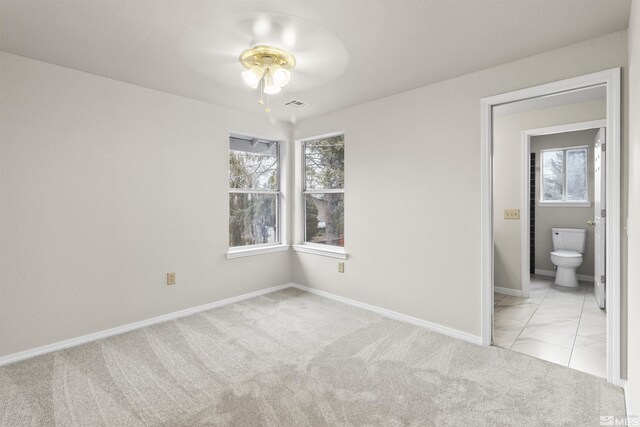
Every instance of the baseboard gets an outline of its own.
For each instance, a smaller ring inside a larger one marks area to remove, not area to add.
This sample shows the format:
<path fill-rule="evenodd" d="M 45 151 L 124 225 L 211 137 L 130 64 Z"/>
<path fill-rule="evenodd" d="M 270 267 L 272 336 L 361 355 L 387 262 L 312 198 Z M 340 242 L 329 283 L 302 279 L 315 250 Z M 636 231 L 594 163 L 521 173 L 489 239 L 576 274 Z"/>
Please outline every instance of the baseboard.
<path fill-rule="evenodd" d="M 520 297 L 522 296 L 522 291 L 513 289 L 496 286 L 494 286 L 494 293 L 497 293 L 511 296 Z"/>
<path fill-rule="evenodd" d="M 534 273 L 537 275 L 542 275 L 544 276 L 555 277 L 557 272 L 553 271 L 539 269 L 534 269 Z M 576 276 L 578 280 L 585 281 L 594 282 L 594 276 L 584 275 L 577 274 Z"/>
<path fill-rule="evenodd" d="M 355 300 L 343 297 L 323 291 L 294 283 L 291 286 L 304 291 L 330 299 L 376 313 L 389 318 L 425 328 L 430 330 L 450 337 L 455 338 L 475 344 L 481 345 L 481 337 L 470 334 L 417 318 L 372 305 Z"/>
<path fill-rule="evenodd" d="M 184 317 L 204 311 L 252 298 L 284 289 L 292 286 L 292 284 L 284 284 L 256 291 L 198 306 L 189 308 L 140 321 L 97 332 L 20 352 L 7 355 L 0 357 L 0 366 L 6 365 L 40 355 L 76 346 L 130 331 L 152 325 Z"/>

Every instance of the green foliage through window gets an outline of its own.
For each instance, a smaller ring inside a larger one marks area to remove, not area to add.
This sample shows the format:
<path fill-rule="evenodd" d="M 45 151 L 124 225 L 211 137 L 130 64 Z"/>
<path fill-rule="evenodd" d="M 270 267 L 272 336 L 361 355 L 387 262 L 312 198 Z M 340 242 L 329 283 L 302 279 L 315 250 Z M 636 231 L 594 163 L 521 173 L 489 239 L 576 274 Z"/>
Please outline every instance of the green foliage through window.
<path fill-rule="evenodd" d="M 279 165 L 278 142 L 231 136 L 230 140 L 229 173 L 229 246 L 234 247 L 278 242 Z"/>
<path fill-rule="evenodd" d="M 333 136 L 305 141 L 303 146 L 304 152 L 304 173 L 305 233 L 305 242 L 324 244 L 344 247 L 344 135 Z"/>

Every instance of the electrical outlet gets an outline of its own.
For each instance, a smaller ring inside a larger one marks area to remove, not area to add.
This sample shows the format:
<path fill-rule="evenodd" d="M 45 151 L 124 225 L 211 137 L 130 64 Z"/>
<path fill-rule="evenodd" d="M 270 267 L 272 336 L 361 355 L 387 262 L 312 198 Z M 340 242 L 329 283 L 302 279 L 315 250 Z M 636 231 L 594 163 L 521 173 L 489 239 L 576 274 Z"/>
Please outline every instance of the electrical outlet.
<path fill-rule="evenodd" d="M 505 209 L 504 212 L 504 219 L 514 220 L 519 219 L 520 219 L 520 210 L 518 209 Z"/>
<path fill-rule="evenodd" d="M 171 273 L 167 273 L 167 285 L 172 285 L 176 284 L 176 273 L 174 272 L 169 272 Z"/>
<path fill-rule="evenodd" d="M 340 273 L 344 273 L 344 262 L 339 262 L 338 265 L 338 272 Z"/>

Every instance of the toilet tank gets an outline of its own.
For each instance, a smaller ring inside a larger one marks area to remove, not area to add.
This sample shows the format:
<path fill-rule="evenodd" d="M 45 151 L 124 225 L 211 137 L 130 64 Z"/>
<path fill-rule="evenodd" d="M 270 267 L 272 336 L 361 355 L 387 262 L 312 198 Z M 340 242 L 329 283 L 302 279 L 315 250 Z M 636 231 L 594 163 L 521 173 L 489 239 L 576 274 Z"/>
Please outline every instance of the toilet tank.
<path fill-rule="evenodd" d="M 580 253 L 584 253 L 586 242 L 586 229 L 562 228 L 552 228 L 552 238 L 554 251 L 561 250 L 566 250 L 575 251 Z"/>

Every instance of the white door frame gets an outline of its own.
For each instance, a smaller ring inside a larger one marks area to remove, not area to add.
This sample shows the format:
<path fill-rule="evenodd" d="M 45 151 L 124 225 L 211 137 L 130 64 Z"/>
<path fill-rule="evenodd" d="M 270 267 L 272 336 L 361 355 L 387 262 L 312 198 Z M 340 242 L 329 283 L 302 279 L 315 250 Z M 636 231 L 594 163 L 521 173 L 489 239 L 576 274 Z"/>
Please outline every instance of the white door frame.
<path fill-rule="evenodd" d="M 606 173 L 607 217 L 605 242 L 607 251 L 606 256 L 607 285 L 606 298 L 608 302 L 607 317 L 607 381 L 620 385 L 620 317 L 621 313 L 620 300 L 621 275 L 620 266 L 620 214 L 620 114 L 621 102 L 620 79 L 620 67 L 599 72 L 481 99 L 481 305 L 481 340 L 483 345 L 491 345 L 493 317 L 493 234 L 492 154 L 493 150 L 492 137 L 493 107 L 503 104 L 601 85 L 606 85 L 606 138 L 607 144 Z"/>
<path fill-rule="evenodd" d="M 593 129 L 606 128 L 606 120 L 594 120 L 575 123 L 571 123 L 548 127 L 534 129 L 530 129 L 522 131 L 521 144 L 521 208 L 521 241 L 522 297 L 526 299 L 529 295 L 530 283 L 530 269 L 525 267 L 530 265 L 530 246 L 529 242 L 530 230 L 530 200 L 530 149 L 532 137 Z"/>

